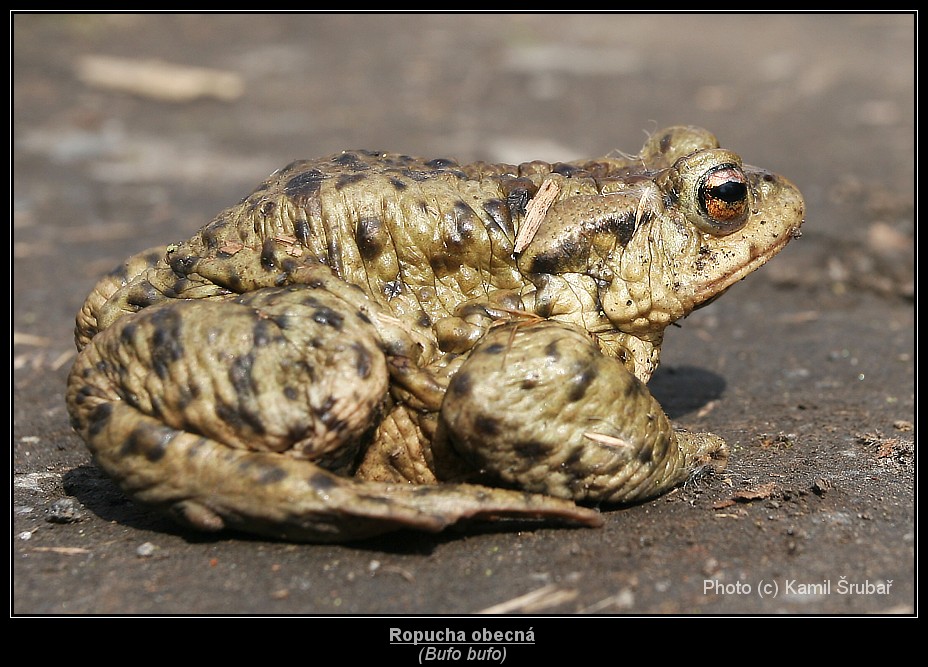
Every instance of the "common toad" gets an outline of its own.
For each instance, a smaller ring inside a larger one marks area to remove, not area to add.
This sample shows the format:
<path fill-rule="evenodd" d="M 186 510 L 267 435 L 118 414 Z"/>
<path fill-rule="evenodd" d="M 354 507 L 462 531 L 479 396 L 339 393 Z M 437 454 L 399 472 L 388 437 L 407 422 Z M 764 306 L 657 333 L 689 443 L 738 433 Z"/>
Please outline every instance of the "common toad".
<path fill-rule="evenodd" d="M 403 528 L 438 531 L 463 519 L 522 518 L 595 526 L 603 521 L 595 506 L 637 502 L 669 490 L 704 465 L 723 466 L 729 452 L 720 437 L 675 431 L 645 385 L 657 365 L 664 329 L 762 265 L 800 233 L 804 205 L 798 189 L 780 176 L 747 165 L 699 127 L 672 127 L 650 136 L 640 154 L 563 163 L 473 164 L 356 150 L 317 160 L 295 162 L 274 174 L 239 204 L 225 210 L 188 240 L 138 254 L 97 284 L 77 317 L 76 341 L 80 352 L 69 378 L 67 400 L 73 426 L 86 441 L 96 461 L 133 499 L 163 509 L 190 526 L 207 531 L 231 528 L 298 541 L 345 541 Z"/>

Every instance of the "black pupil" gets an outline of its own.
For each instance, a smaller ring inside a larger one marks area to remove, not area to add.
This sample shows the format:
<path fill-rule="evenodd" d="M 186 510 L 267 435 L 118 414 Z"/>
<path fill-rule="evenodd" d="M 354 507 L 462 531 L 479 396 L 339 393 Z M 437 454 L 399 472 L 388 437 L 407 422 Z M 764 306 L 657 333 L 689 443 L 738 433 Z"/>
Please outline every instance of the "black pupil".
<path fill-rule="evenodd" d="M 721 200 L 727 203 L 734 203 L 744 199 L 747 191 L 746 184 L 738 181 L 729 181 L 722 184 L 708 188 L 708 192 L 711 197 Z"/>

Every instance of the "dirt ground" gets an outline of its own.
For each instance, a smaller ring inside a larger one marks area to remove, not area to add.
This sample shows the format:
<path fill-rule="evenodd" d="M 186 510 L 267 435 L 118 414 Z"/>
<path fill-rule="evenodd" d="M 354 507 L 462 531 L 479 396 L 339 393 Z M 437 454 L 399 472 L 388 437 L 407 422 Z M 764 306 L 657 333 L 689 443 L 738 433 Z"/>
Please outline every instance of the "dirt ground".
<path fill-rule="evenodd" d="M 469 614 L 589 615 L 800 615 L 916 614 L 914 170 L 915 16 L 910 14 L 488 15 L 62 15 L 12 15 L 13 258 L 11 615 L 236 614 L 370 615 Z M 809 208 L 803 235 L 767 266 L 669 332 L 652 390 L 678 425 L 722 434 L 734 448 L 729 468 L 646 504 L 606 512 L 603 529 L 534 528 L 456 531 L 438 536 L 401 533 L 345 546 L 296 545 L 232 535 L 193 535 L 129 502 L 94 464 L 69 424 L 62 394 L 72 360 L 74 317 L 95 279 L 136 250 L 186 237 L 285 163 L 349 148 L 370 148 L 436 157 L 508 161 L 573 159 L 639 149 L 646 133 L 671 124 L 702 124 L 749 162 L 785 174 L 803 190 Z M 223 85 L 180 99 L 181 77 L 134 92 L 95 76 L 93 55 L 126 58 L 136 84 L 149 60 L 224 71 Z"/>

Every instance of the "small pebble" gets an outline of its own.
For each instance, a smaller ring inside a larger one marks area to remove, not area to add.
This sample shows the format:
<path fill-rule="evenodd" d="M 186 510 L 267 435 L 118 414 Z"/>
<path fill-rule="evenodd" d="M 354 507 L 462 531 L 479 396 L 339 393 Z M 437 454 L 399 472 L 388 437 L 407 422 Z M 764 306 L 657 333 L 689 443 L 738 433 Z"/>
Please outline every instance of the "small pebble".
<path fill-rule="evenodd" d="M 65 524 L 78 522 L 83 520 L 84 516 L 79 503 L 72 498 L 62 498 L 55 501 L 48 507 L 46 521 L 53 523 Z"/>
<path fill-rule="evenodd" d="M 156 545 L 150 542 L 145 542 L 137 547 L 136 552 L 137 556 L 142 557 L 148 557 L 152 556 L 157 549 Z"/>

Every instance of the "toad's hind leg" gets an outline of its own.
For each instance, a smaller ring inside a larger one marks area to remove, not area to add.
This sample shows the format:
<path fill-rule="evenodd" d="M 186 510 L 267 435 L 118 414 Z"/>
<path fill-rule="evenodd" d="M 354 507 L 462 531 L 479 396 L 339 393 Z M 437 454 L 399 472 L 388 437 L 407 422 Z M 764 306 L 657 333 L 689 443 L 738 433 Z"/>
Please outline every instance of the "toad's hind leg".
<path fill-rule="evenodd" d="M 511 325 L 492 330 L 476 349 L 451 382 L 440 412 L 439 436 L 492 479 L 524 490 L 593 503 L 629 503 L 655 496 L 683 482 L 702 465 L 724 466 L 728 448 L 718 436 L 675 431 L 647 388 L 617 360 L 601 354 L 586 333 L 560 323 L 549 321 L 530 325 Z"/>
<path fill-rule="evenodd" d="M 157 265 L 164 256 L 167 246 L 157 246 L 136 254 L 104 276 L 96 283 L 83 304 L 76 318 L 75 339 L 78 349 L 83 349 L 92 337 L 104 328 L 103 321 L 103 314 L 108 308 L 108 303 L 113 295 L 146 270 Z"/>
<path fill-rule="evenodd" d="M 227 527 L 295 540 L 340 542 L 407 527 L 435 531 L 466 517 L 502 514 L 557 517 L 584 523 L 596 523 L 598 516 L 564 501 L 463 485 L 427 487 L 361 482 L 332 473 L 350 467 L 358 446 L 369 436 L 387 394 L 390 371 L 374 328 L 361 313 L 327 290 L 289 285 L 216 300 L 171 301 L 119 319 L 92 338 L 80 355 L 69 378 L 67 399 L 73 425 L 88 444 L 98 464 L 133 498 L 165 510 L 185 523 L 210 532 Z"/>

